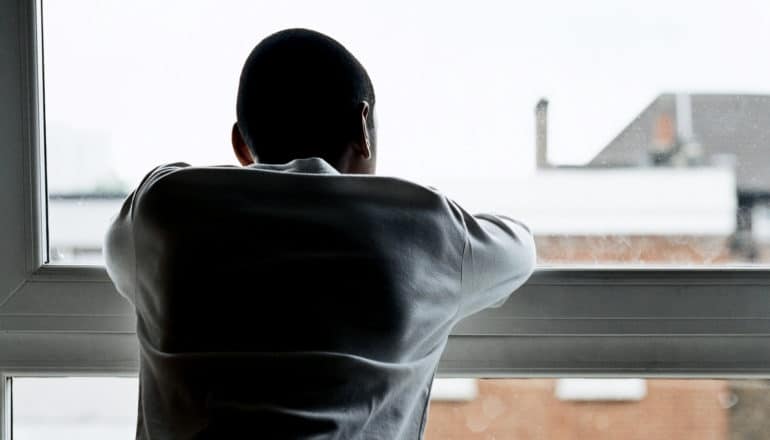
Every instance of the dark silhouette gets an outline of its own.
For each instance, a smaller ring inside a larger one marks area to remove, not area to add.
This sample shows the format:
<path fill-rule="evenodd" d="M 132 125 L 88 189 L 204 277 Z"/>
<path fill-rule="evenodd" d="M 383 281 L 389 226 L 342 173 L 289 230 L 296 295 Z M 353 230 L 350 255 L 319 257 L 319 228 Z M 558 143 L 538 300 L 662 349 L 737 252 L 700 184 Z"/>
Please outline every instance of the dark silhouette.
<path fill-rule="evenodd" d="M 183 163 L 160 166 L 150 172 L 126 201 L 106 236 L 105 251 L 108 271 L 119 292 L 136 306 L 140 359 L 140 394 L 137 439 L 412 439 L 422 437 L 433 375 L 452 327 L 463 317 L 503 301 L 528 278 L 534 267 L 534 243 L 528 230 L 515 220 L 489 215 L 472 215 L 435 190 L 396 178 L 365 175 L 375 172 L 374 93 L 366 71 L 338 42 L 310 30 L 287 30 L 269 37 L 255 48 L 243 69 L 238 99 L 238 121 L 232 129 L 233 148 L 243 167 L 192 167 Z"/>
<path fill-rule="evenodd" d="M 242 71 L 238 93 L 237 112 L 238 121 L 233 133 L 236 152 L 242 163 L 250 163 L 252 159 L 245 154 L 245 146 L 262 163 L 285 163 L 297 158 L 320 157 L 342 172 L 374 172 L 373 161 L 361 161 L 375 155 L 374 114 L 375 96 L 371 81 L 364 67 L 338 42 L 319 33 L 300 29 L 294 29 L 277 33 L 263 40 L 250 54 Z"/>

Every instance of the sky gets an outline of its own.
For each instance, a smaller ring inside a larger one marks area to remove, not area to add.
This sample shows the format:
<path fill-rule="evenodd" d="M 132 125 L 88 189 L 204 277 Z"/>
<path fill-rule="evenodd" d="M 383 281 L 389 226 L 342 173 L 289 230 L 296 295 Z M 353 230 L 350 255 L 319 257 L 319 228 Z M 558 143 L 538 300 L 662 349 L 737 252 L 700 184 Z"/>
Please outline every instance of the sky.
<path fill-rule="evenodd" d="M 589 160 L 659 94 L 665 92 L 770 93 L 770 3 L 765 0 L 696 1 L 657 0 L 515 1 L 322 1 L 306 0 L 256 1 L 44 0 L 43 5 L 46 124 L 50 189 L 62 191 L 84 189 L 118 180 L 134 187 L 145 173 L 158 164 L 185 161 L 194 165 L 236 164 L 229 145 L 239 71 L 250 49 L 268 34 L 289 27 L 305 27 L 324 32 L 344 44 L 367 68 L 376 88 L 380 174 L 399 176 L 430 184 L 433 179 L 524 178 L 534 172 L 534 106 L 541 96 L 550 100 L 549 159 L 555 163 L 580 164 Z"/>

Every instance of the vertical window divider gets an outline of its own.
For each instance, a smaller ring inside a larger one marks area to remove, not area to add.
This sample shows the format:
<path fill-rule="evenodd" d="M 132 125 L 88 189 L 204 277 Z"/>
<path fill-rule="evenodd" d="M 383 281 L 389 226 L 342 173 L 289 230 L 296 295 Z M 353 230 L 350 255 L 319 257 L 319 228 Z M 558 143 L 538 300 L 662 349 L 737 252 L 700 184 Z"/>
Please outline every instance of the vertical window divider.
<path fill-rule="evenodd" d="M 12 410 L 12 378 L 5 372 L 0 372 L 0 440 L 12 440 L 12 419 L 13 415 Z"/>

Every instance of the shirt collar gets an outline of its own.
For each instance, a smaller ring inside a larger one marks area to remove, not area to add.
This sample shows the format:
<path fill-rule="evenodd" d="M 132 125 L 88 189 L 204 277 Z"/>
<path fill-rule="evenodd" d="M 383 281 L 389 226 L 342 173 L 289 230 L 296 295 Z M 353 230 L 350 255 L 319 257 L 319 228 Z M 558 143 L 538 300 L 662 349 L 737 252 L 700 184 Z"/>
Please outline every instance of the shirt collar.
<path fill-rule="evenodd" d="M 336 169 L 323 159 L 318 157 L 310 157 L 308 158 L 304 158 L 296 159 L 284 164 L 266 164 L 256 163 L 249 166 L 251 168 L 263 170 L 284 172 L 314 174 L 340 174 Z"/>

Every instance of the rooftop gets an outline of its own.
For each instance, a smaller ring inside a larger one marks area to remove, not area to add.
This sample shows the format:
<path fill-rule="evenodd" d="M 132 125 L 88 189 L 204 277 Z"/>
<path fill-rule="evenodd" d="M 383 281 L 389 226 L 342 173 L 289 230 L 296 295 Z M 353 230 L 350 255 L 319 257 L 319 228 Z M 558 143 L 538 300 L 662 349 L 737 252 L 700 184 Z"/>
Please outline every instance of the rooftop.
<path fill-rule="evenodd" d="M 738 191 L 744 194 L 770 195 L 770 97 L 765 95 L 731 94 L 691 94 L 685 95 L 661 94 L 648 106 L 606 147 L 586 166 L 593 168 L 606 168 L 650 166 L 654 164 L 671 166 L 688 165 L 735 165 Z M 696 147 L 686 152 L 688 144 Z"/>

